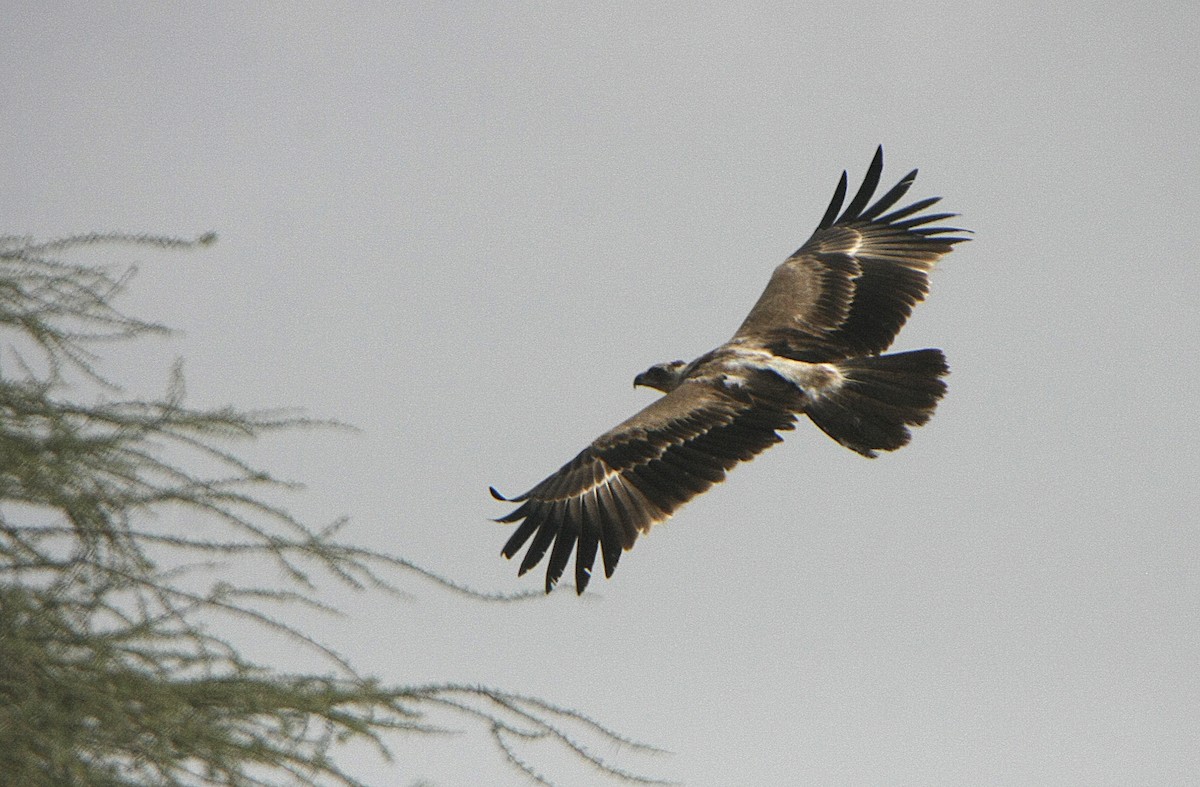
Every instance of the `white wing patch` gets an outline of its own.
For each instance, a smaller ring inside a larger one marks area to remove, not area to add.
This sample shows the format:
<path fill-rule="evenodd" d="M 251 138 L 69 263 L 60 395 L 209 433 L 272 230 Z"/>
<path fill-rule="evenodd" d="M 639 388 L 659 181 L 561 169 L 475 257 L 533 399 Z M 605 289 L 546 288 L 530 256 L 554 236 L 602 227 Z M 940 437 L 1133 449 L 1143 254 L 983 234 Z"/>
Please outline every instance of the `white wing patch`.
<path fill-rule="evenodd" d="M 811 363 L 784 358 L 762 350 L 738 348 L 722 365 L 727 371 L 736 372 L 747 369 L 769 369 L 802 390 L 811 398 L 821 397 L 839 388 L 844 381 L 844 376 L 834 363 Z"/>
<path fill-rule="evenodd" d="M 863 247 L 863 236 L 861 232 L 855 231 L 854 234 L 854 242 L 848 246 L 844 253 L 854 257 Z"/>

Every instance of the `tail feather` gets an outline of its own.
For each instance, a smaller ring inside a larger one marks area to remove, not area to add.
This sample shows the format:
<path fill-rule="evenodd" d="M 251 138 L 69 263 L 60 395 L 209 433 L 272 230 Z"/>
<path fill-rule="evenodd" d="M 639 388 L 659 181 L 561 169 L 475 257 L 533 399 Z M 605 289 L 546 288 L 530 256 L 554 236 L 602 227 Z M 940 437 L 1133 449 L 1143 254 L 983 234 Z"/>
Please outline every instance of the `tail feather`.
<path fill-rule="evenodd" d="M 940 379 L 949 372 L 943 353 L 935 348 L 877 356 L 867 356 L 839 361 L 836 365 L 843 377 L 841 385 L 812 400 L 806 407 L 806 413 L 819 428 L 839 443 L 865 456 L 874 457 L 879 450 L 892 451 L 904 446 L 911 439 L 910 426 L 919 426 L 928 421 L 946 390 L 946 384 Z"/>

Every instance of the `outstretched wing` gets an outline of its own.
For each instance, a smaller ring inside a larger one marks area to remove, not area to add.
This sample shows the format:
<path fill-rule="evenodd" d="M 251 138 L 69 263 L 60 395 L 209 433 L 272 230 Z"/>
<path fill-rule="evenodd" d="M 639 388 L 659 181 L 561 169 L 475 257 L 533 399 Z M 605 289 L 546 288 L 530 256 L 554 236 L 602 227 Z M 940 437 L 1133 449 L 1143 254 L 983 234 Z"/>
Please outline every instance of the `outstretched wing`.
<path fill-rule="evenodd" d="M 879 353 L 888 348 L 913 309 L 928 293 L 928 274 L 939 259 L 951 251 L 954 244 L 967 240 L 958 228 L 930 225 L 958 214 L 923 212 L 941 199 L 926 198 L 885 214 L 908 192 L 918 172 L 914 170 L 868 207 L 882 173 L 882 146 L 878 150 L 857 193 L 843 212 L 841 208 L 847 192 L 847 176 L 844 171 L 828 208 L 813 236 L 774 272 L 767 287 L 733 338 L 791 358 L 815 362 Z"/>
<path fill-rule="evenodd" d="M 794 428 L 792 392 L 779 385 L 779 379 L 762 372 L 763 379 L 738 387 L 690 379 L 602 436 L 551 476 L 520 497 L 505 498 L 492 489 L 495 498 L 522 503 L 517 509 L 497 522 L 522 522 L 501 551 L 510 559 L 533 537 L 518 571 L 524 575 L 551 550 L 545 585 L 547 593 L 558 582 L 573 550 L 576 556 L 575 581 L 577 592 L 582 593 L 589 581 L 597 551 L 601 551 L 606 576 L 611 576 L 623 551 L 632 548 L 638 534 L 669 518 L 681 505 L 723 480 L 727 471 L 740 461 L 745 461 L 782 439 L 776 432 Z"/>

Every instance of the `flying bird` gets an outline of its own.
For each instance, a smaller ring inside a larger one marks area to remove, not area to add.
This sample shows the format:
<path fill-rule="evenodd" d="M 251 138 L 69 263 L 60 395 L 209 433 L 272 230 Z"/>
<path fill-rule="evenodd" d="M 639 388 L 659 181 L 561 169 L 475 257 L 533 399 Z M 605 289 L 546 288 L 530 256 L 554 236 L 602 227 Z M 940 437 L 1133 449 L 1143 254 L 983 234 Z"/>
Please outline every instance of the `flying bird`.
<path fill-rule="evenodd" d="M 941 199 L 933 196 L 891 211 L 915 181 L 916 169 L 871 204 L 883 168 L 880 146 L 857 193 L 843 211 L 848 176 L 843 172 L 826 212 L 809 240 L 775 269 L 766 288 L 730 341 L 694 360 L 658 364 L 636 376 L 633 385 L 651 387 L 666 394 L 598 438 L 564 466 L 524 494 L 508 499 L 491 487 L 495 499 L 521 504 L 497 523 L 520 523 L 501 551 L 510 559 L 532 538 L 518 571 L 523 576 L 550 552 L 544 587 L 550 593 L 575 552 L 574 583 L 579 594 L 587 587 L 598 551 L 608 578 L 640 534 L 671 517 L 680 506 L 724 479 L 727 471 L 782 440 L 779 432 L 793 430 L 798 415 L 805 415 L 834 441 L 868 458 L 909 443 L 910 428 L 927 422 L 946 390 L 947 363 L 939 348 L 884 354 L 913 310 L 928 292 L 930 270 L 970 231 L 936 224 L 957 214 L 924 212 Z"/>

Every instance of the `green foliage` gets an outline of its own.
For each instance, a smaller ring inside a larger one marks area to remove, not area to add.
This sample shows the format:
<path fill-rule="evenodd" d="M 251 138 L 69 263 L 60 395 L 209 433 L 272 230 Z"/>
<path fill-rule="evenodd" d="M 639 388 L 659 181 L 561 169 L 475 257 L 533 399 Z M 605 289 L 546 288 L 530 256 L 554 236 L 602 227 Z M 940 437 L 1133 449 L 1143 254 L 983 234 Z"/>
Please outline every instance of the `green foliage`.
<path fill-rule="evenodd" d="M 191 409 L 184 405 L 181 373 L 176 369 L 163 399 L 113 401 L 114 386 L 96 370 L 95 343 L 164 332 L 165 328 L 119 312 L 112 304 L 131 274 L 66 262 L 49 256 L 102 243 L 181 249 L 212 242 L 211 234 L 194 241 L 142 236 L 89 235 L 38 244 L 23 238 L 0 237 L 0 332 L 8 342 L 0 364 L 0 771 L 7 783 L 27 785 L 356 784 L 331 758 L 331 744 L 357 737 L 372 741 L 386 758 L 385 735 L 395 731 L 429 734 L 446 731 L 425 721 L 427 710 L 441 708 L 484 722 L 506 759 L 537 782 L 550 783 L 516 753 L 513 740 L 556 739 L 608 776 L 627 781 L 654 782 L 612 767 L 583 745 L 587 737 L 633 749 L 651 749 L 622 738 L 576 712 L 489 688 L 446 684 L 389 688 L 360 675 L 336 653 L 263 611 L 263 604 L 293 603 L 322 609 L 312 577 L 316 570 L 356 588 L 395 592 L 382 570 L 426 573 L 403 560 L 337 541 L 339 522 L 317 532 L 263 499 L 265 492 L 290 486 L 243 462 L 225 446 L 233 440 L 321 424 L 282 413 Z M 250 662 L 204 623 L 215 615 L 234 615 L 292 637 L 332 663 L 333 675 L 287 675 Z M 273 563 L 284 577 L 282 587 L 264 587 L 218 577 L 213 562 L 230 560 Z M 88 405 L 67 396 L 80 383 L 108 393 Z M 478 594 L 432 576 L 455 593 Z"/>

